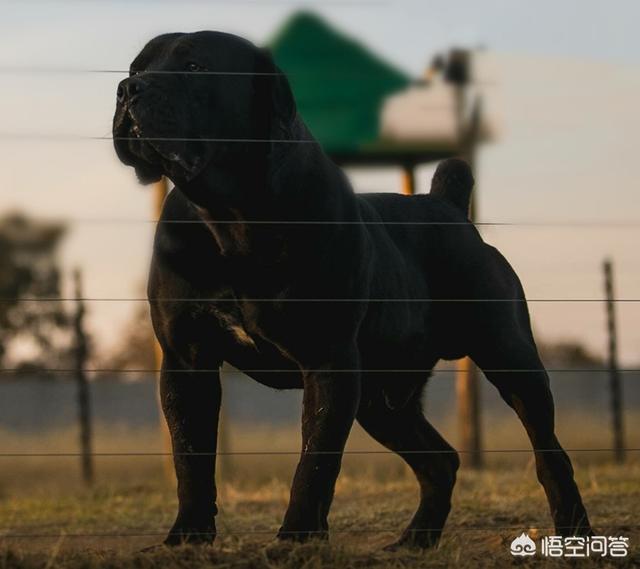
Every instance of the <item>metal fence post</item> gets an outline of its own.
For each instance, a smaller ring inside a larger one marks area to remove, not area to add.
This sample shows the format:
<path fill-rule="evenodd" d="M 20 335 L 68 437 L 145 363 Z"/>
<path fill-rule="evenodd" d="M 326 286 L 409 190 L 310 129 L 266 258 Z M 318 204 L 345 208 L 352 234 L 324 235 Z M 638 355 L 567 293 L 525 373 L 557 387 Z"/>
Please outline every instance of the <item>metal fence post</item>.
<path fill-rule="evenodd" d="M 73 350 L 75 375 L 77 384 L 77 396 L 81 457 L 81 468 L 83 481 L 88 485 L 94 484 L 94 470 L 92 448 L 92 427 L 90 393 L 88 381 L 85 369 L 88 356 L 89 347 L 84 324 L 85 307 L 84 306 L 81 271 L 77 268 L 73 273 L 76 306 L 73 320 L 75 340 Z"/>
<path fill-rule="evenodd" d="M 617 329 L 615 315 L 615 305 L 612 260 L 606 259 L 603 264 L 605 284 L 608 343 L 608 363 L 610 382 L 613 440 L 614 455 L 616 462 L 621 463 L 625 461 L 625 452 L 622 402 L 623 398 L 617 358 Z"/>

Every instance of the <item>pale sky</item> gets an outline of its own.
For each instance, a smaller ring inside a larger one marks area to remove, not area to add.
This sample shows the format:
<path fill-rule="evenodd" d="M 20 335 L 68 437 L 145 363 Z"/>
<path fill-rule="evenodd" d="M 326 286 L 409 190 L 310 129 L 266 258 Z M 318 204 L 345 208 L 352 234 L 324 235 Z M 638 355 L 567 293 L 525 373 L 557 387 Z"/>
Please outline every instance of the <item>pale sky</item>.
<path fill-rule="evenodd" d="M 306 2 L 340 28 L 361 39 L 389 60 L 418 76 L 433 53 L 453 45 L 486 46 L 493 71 L 486 101 L 503 126 L 499 141 L 480 150 L 477 173 L 480 221 L 556 222 L 552 227 L 507 227 L 483 229 L 484 238 L 500 248 L 518 271 L 530 298 L 599 298 L 603 296 L 600 265 L 605 255 L 615 259 L 618 298 L 640 298 L 638 182 L 636 140 L 640 127 L 640 39 L 635 29 L 640 13 L 638 2 L 518 1 L 400 1 L 392 2 Z M 7 73 L 7 67 L 125 69 L 146 41 L 160 32 L 216 29 L 238 33 L 259 42 L 265 42 L 297 4 L 284 1 L 151 1 L 31 0 L 27 2 L 0 2 L 0 132 L 101 136 L 109 134 L 118 74 Z M 0 212 L 19 207 L 34 215 L 84 220 L 73 224 L 63 252 L 65 265 L 85 267 L 87 297 L 140 297 L 145 279 L 153 225 L 112 221 L 150 219 L 151 195 L 136 184 L 133 171 L 119 164 L 109 141 L 64 142 L 48 140 L 0 140 Z M 605 345 L 604 307 L 600 304 L 530 304 L 537 336 L 545 340 L 578 339 L 601 354 Z M 91 327 L 105 345 L 115 342 L 133 307 L 124 303 L 91 304 Z M 618 303 L 621 359 L 629 365 L 640 361 L 640 304 Z M 398 172 L 358 171 L 351 175 L 357 190 L 396 191 L 399 187 Z M 561 225 L 562 223 L 626 222 L 626 227 Z M 431 167 L 422 168 L 417 182 L 426 191 Z"/>

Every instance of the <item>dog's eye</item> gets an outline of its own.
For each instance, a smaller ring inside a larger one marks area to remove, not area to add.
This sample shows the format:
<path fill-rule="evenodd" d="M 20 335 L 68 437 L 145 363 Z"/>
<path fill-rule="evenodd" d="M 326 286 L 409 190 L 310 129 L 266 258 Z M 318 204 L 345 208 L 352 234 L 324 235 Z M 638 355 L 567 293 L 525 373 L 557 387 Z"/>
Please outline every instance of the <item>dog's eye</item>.
<path fill-rule="evenodd" d="M 205 71 L 205 68 L 194 62 L 188 62 L 187 67 L 188 71 L 193 72 Z"/>

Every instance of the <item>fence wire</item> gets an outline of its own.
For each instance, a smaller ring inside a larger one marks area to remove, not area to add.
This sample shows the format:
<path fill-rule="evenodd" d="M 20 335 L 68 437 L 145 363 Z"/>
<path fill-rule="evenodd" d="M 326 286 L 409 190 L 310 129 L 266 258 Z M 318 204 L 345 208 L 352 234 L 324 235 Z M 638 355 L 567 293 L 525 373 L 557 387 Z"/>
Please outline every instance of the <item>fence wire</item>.
<path fill-rule="evenodd" d="M 116 140 L 160 141 L 255 144 L 303 144 L 320 145 L 316 140 L 162 137 L 126 137 L 47 134 L 39 133 L 27 134 L 0 132 L 0 139 L 11 140 L 110 141 Z M 612 302 L 606 299 L 585 298 L 488 299 L 362 298 L 307 299 L 257 298 L 241 300 L 248 302 L 314 302 L 469 303 L 489 302 L 498 303 L 591 303 Z M 301 453 L 307 455 L 369 455 L 478 453 L 482 454 L 584 452 L 602 453 L 617 450 L 612 448 L 530 449 L 509 449 L 462 450 L 442 449 L 389 451 L 380 450 L 310 451 Z M 23 533 L 0 529 L 0 539 L 120 538 L 157 537 L 166 535 L 167 529 L 149 529 L 93 532 Z M 308 221 L 220 220 L 212 222 L 218 224 L 294 225 L 373 225 L 404 226 L 468 226 L 472 222 L 337 221 Z M 167 452 L 93 452 L 90 456 L 99 457 L 239 456 L 299 456 L 302 451 L 237 451 L 173 453 Z M 197 298 L 0 298 L 0 302 L 64 302 L 69 301 L 110 302 L 237 302 L 237 299 Z M 474 222 L 475 226 L 538 227 L 566 226 L 571 227 L 640 227 L 640 221 L 610 222 L 589 221 L 585 222 Z M 88 74 L 129 74 L 129 70 L 113 69 L 74 69 L 14 68 L 0 67 L 0 74 L 40 73 L 45 74 L 73 73 Z M 474 525 L 446 526 L 449 533 L 462 532 L 518 531 L 524 527 L 553 530 L 574 529 L 573 526 L 554 527 L 529 524 L 519 525 Z M 232 76 L 279 76 L 285 73 L 205 71 L 144 71 L 150 74 Z M 87 453 L 73 452 L 0 452 L 0 458 L 53 458 L 80 457 Z M 402 369 L 344 369 L 331 371 L 335 373 L 459 373 L 458 370 Z M 77 223 L 127 223 L 202 224 L 197 220 L 73 220 Z M 330 531 L 334 534 L 364 534 L 397 533 L 398 527 L 349 528 L 339 527 Z M 325 4 L 370 7 L 390 4 L 389 0 L 326 0 Z M 228 529 L 216 534 L 221 537 L 252 534 L 259 535 L 272 535 L 277 529 L 260 529 L 250 528 L 241 530 Z M 116 370 L 94 368 L 83 371 L 94 373 L 159 373 L 159 369 L 138 369 Z M 284 369 L 226 370 L 222 373 L 300 373 L 300 370 Z M 546 369 L 549 372 L 596 373 L 609 373 L 607 369 L 563 369 Z M 494 369 L 482 371 L 492 373 L 541 373 L 540 369 Z M 604 524 L 606 528 L 627 530 L 640 528 L 640 523 L 619 523 L 615 525 Z M 208 373 L 221 371 L 217 369 L 164 370 L 173 373 Z M 288 4 L 314 5 L 314 2 L 297 2 L 290 0 L 268 0 L 269 4 Z M 260 0 L 212 0 L 216 3 L 241 2 L 247 4 L 265 4 Z M 41 371 L 49 373 L 78 373 L 75 369 L 49 368 Z M 613 299 L 616 303 L 639 303 L 640 298 Z M 412 530 L 416 533 L 438 531 L 443 528 L 423 528 Z M 22 373 L 26 370 L 5 368 L 0 373 Z M 637 373 L 640 369 L 631 368 L 618 370 L 622 373 Z M 285 534 L 314 533 L 310 532 L 280 531 Z M 640 448 L 623 448 L 627 452 L 639 452 Z M 207 533 L 188 532 L 192 535 L 211 535 Z"/>
<path fill-rule="evenodd" d="M 119 532 L 45 533 L 0 533 L 0 539 L 15 539 L 32 538 L 49 539 L 72 538 L 116 538 L 139 537 L 165 537 L 170 529 L 155 529 Z M 325 531 L 279 531 L 278 528 L 268 529 L 226 530 L 214 533 L 217 537 L 232 536 L 238 536 L 250 534 L 257 535 L 271 535 L 278 533 L 288 535 L 312 534 L 323 535 L 327 533 L 336 534 L 363 534 L 396 533 L 400 531 L 398 527 L 378 528 L 338 528 Z M 420 533 L 446 530 L 447 534 L 462 531 L 478 532 L 493 531 L 520 531 L 524 528 L 539 530 L 574 530 L 575 526 L 552 526 L 527 523 L 517 526 L 498 525 L 494 526 L 453 526 L 447 525 L 443 528 L 428 528 L 412 529 L 411 532 Z M 619 524 L 615 525 L 605 524 L 605 529 L 640 529 L 640 524 Z M 210 536 L 213 532 L 187 532 L 193 536 Z"/>
<path fill-rule="evenodd" d="M 171 369 L 149 368 L 114 369 L 104 368 L 83 368 L 83 372 L 90 373 L 137 374 L 142 373 L 156 374 L 161 372 L 172 373 L 198 374 L 203 373 L 220 373 L 224 375 L 233 374 L 264 373 L 276 373 L 280 374 L 289 373 L 298 374 L 302 371 L 296 368 L 280 369 L 266 368 L 258 369 L 240 369 L 224 367 L 220 368 L 196 369 Z M 476 373 L 472 370 L 415 368 L 417 369 L 368 369 L 330 369 L 331 373 L 387 373 L 399 374 L 408 373 L 412 374 L 421 373 L 436 375 L 445 374 Z M 484 373 L 539 373 L 543 371 L 549 373 L 604 373 L 608 374 L 612 371 L 608 368 L 546 368 L 542 369 L 506 368 L 498 369 L 480 369 Z M 75 374 L 79 370 L 72 368 L 38 368 L 35 373 L 46 373 Z M 34 374 L 34 370 L 22 368 L 1 368 L 0 373 L 23 375 Z M 619 368 L 615 370 L 620 373 L 640 373 L 640 368 Z M 326 372 L 328 369 L 307 369 L 305 373 L 315 373 Z"/>
<path fill-rule="evenodd" d="M 300 226 L 399 226 L 404 228 L 433 226 L 456 227 L 465 227 L 474 226 L 478 227 L 547 228 L 565 228 L 640 229 L 640 221 L 628 220 L 597 221 L 593 220 L 559 221 L 538 222 L 530 221 L 434 221 L 356 220 L 352 221 L 336 220 L 226 220 L 207 219 L 206 221 L 198 219 L 168 219 L 104 218 L 64 218 L 64 223 L 77 224 L 88 224 L 101 225 L 106 224 L 129 225 L 139 224 L 150 225 L 202 225 L 206 223 L 218 225 Z M 51 222 L 60 221 L 51 217 Z M 425 196 L 429 194 L 415 194 Z"/>
<path fill-rule="evenodd" d="M 481 449 L 477 450 L 435 449 L 411 450 L 355 450 L 333 451 L 306 451 L 294 450 L 272 451 L 227 451 L 205 452 L 140 452 L 136 451 L 126 452 L 93 452 L 87 454 L 96 457 L 163 457 L 186 456 L 206 457 L 229 456 L 298 456 L 302 454 L 306 456 L 365 455 L 430 455 L 453 454 L 513 454 L 562 453 L 566 452 L 585 453 L 599 453 L 612 452 L 616 449 L 606 447 L 604 448 L 588 448 L 512 449 Z M 85 456 L 84 452 L 0 452 L 0 458 L 71 458 Z M 631 452 L 639 452 L 640 448 L 630 447 L 621 450 Z"/>
<path fill-rule="evenodd" d="M 596 298 L 535 298 L 531 299 L 519 298 L 461 298 L 445 299 L 423 298 L 243 298 L 217 298 L 213 297 L 203 298 L 158 297 L 154 298 L 136 297 L 6 297 L 0 299 L 0 303 L 33 302 L 111 302 L 188 303 L 196 302 L 209 303 L 238 303 L 242 302 L 259 303 L 363 303 L 462 303 L 466 304 L 481 303 L 603 303 L 611 302 L 620 303 L 640 303 L 640 298 L 620 298 L 616 299 Z"/>

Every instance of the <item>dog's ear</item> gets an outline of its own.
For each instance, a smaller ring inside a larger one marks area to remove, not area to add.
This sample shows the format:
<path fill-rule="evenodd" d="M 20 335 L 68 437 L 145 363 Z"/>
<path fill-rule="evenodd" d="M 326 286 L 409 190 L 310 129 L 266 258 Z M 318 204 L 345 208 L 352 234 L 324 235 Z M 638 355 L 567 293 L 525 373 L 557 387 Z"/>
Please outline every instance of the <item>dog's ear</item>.
<path fill-rule="evenodd" d="M 264 133 L 270 138 L 289 138 L 297 111 L 292 91 L 286 76 L 275 64 L 271 54 L 268 50 L 263 48 L 258 50 L 254 71 L 254 84 L 256 119 L 259 130 Z"/>

